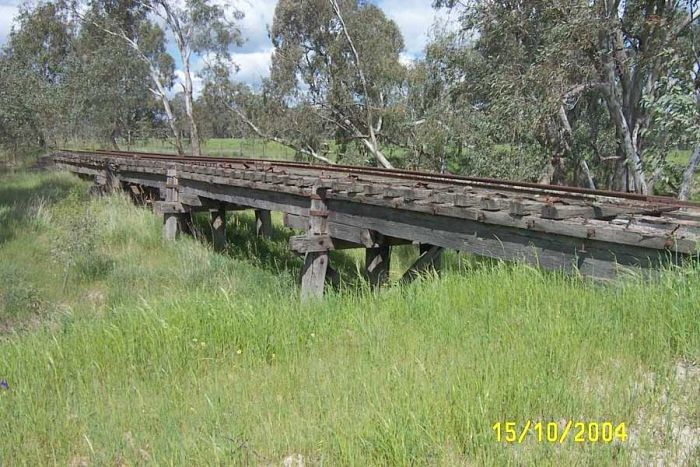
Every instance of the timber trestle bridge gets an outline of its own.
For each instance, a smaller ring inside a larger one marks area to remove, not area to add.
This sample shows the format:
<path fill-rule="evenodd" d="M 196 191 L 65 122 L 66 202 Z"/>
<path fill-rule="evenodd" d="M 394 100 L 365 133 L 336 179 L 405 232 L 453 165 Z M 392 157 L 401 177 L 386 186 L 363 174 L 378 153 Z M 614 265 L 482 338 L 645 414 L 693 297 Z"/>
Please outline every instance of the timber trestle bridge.
<path fill-rule="evenodd" d="M 375 286 L 387 280 L 392 246 L 412 243 L 420 245 L 420 256 L 403 277 L 409 280 L 427 269 L 439 267 L 441 251 L 447 248 L 493 258 L 525 262 L 545 268 L 609 279 L 626 270 L 650 271 L 665 263 L 677 264 L 697 257 L 700 247 L 700 205 L 670 198 L 401 170 L 348 166 L 314 165 L 296 162 L 238 158 L 188 157 L 166 154 L 95 150 L 89 151 L 59 150 L 51 156 L 58 167 L 95 181 L 100 190 L 126 189 L 135 199 L 147 202 L 164 218 L 163 235 L 169 241 L 188 228 L 193 212 L 210 211 L 214 248 L 225 248 L 226 211 L 255 209 L 258 235 L 270 235 L 272 210 L 283 213 L 285 226 L 305 232 L 290 239 L 291 249 L 306 256 L 301 277 L 302 297 L 321 296 L 325 281 L 334 277 L 328 254 L 333 249 L 366 248 L 365 276 Z"/>

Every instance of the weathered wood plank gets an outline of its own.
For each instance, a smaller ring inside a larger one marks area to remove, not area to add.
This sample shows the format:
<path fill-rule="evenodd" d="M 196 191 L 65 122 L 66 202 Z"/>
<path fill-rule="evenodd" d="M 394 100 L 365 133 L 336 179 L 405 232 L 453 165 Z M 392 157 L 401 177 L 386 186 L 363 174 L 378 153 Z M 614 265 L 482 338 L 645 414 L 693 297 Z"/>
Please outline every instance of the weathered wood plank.
<path fill-rule="evenodd" d="M 571 272 L 579 270 L 584 274 L 604 278 L 614 277 L 618 270 L 618 265 L 638 268 L 646 268 L 658 265 L 662 259 L 670 259 L 673 263 L 681 257 L 638 247 L 622 245 L 615 246 L 595 240 L 573 238 L 514 228 L 503 227 L 472 221 L 456 222 L 452 219 L 409 211 L 386 208 L 366 210 L 358 204 L 329 199 L 330 221 L 372 229 L 385 235 L 413 239 L 420 242 L 494 258 L 508 260 L 519 260 L 549 269 Z"/>
<path fill-rule="evenodd" d="M 182 205 L 182 204 L 176 201 L 157 201 L 153 203 L 153 209 L 154 213 L 159 214 L 177 214 L 186 212 L 186 209 Z"/>
<path fill-rule="evenodd" d="M 574 217 L 604 219 L 626 214 L 652 214 L 675 210 L 678 209 L 676 207 L 660 206 L 620 206 L 598 205 L 565 205 L 552 203 L 542 204 L 542 209 L 540 214 L 542 218 L 558 220 L 566 219 Z"/>
<path fill-rule="evenodd" d="M 240 187 L 216 185 L 189 180 L 183 180 L 180 189 L 182 193 L 189 195 L 196 195 L 202 197 L 257 209 L 262 209 L 302 215 L 308 215 L 308 198 L 304 196 L 268 191 L 256 190 L 248 188 Z"/>
<path fill-rule="evenodd" d="M 392 246 L 411 244 L 411 240 L 382 236 L 377 237 L 376 233 L 366 229 L 333 222 L 328 222 L 327 226 L 330 237 L 343 240 L 350 243 L 359 245 L 357 247 L 375 248 L 385 244 Z M 308 217 L 290 214 L 284 215 L 284 225 L 289 228 L 300 230 L 306 230 L 308 227 Z"/>
<path fill-rule="evenodd" d="M 334 238 L 327 234 L 325 235 L 302 235 L 290 237 L 289 246 L 291 250 L 299 253 L 316 252 L 339 250 L 360 248 L 364 248 L 364 246 L 360 244 L 343 240 L 338 238 Z"/>

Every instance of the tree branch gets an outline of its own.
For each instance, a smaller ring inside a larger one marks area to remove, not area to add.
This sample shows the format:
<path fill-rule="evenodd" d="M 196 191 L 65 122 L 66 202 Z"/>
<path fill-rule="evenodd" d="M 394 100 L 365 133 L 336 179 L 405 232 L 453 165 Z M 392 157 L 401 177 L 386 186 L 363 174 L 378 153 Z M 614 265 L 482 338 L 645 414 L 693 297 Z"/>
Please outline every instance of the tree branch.
<path fill-rule="evenodd" d="M 307 144 L 303 147 L 290 141 L 267 133 L 263 131 L 243 112 L 235 106 L 228 103 L 223 104 L 238 116 L 255 134 L 264 139 L 275 142 L 330 165 L 335 165 L 330 159 L 320 155 Z"/>
<path fill-rule="evenodd" d="M 337 0 L 329 0 L 340 23 L 343 32 L 349 44 L 354 57 L 355 65 L 363 88 L 364 98 L 367 103 L 366 107 L 367 128 L 370 135 L 371 145 L 364 144 L 367 148 L 374 156 L 380 164 L 386 168 L 394 168 L 379 149 L 379 147 L 375 132 L 371 107 L 368 102 L 369 96 L 367 82 L 362 68 L 359 54 L 350 35 L 340 10 Z"/>

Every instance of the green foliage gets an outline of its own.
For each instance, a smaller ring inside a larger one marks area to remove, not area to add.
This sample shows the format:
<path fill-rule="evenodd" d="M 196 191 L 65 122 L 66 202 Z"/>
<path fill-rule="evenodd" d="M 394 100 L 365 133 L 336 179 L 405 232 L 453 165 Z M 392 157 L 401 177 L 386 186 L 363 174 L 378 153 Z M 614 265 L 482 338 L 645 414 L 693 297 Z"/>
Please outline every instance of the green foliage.
<path fill-rule="evenodd" d="M 0 322 L 5 323 L 12 323 L 16 324 L 31 316 L 41 314 L 45 309 L 46 303 L 40 292 L 17 266 L 15 265 L 0 269 L 0 312 Z"/>
<path fill-rule="evenodd" d="M 372 134 L 386 144 L 381 127 L 383 118 L 391 118 L 400 100 L 400 92 L 405 70 L 398 59 L 404 46 L 401 34 L 396 24 L 385 16 L 382 10 L 372 4 L 353 0 L 338 1 L 336 12 L 332 3 L 325 0 L 302 2 L 283 0 L 276 5 L 274 21 L 270 32 L 274 48 L 267 93 L 268 104 L 286 109 L 284 123 L 300 132 L 306 145 L 317 151 L 321 149 L 320 144 L 332 136 L 340 146 L 356 145 L 368 151 L 366 158 L 382 162 L 377 146 L 367 150 L 374 144 Z M 289 109 L 291 102 L 295 109 Z"/>
<path fill-rule="evenodd" d="M 52 237 L 51 254 L 63 270 L 64 279 L 63 286 L 65 290 L 70 273 L 76 271 L 79 278 L 93 278 L 88 275 L 92 272 L 99 272 L 103 267 L 104 261 L 94 257 L 97 245 L 97 234 L 96 229 L 97 225 L 93 216 L 89 209 L 82 208 L 79 192 L 73 191 L 68 197 L 66 203 L 58 210 L 56 218 L 57 226 L 55 233 Z M 83 212 L 76 213 L 75 210 L 79 210 Z"/>
<path fill-rule="evenodd" d="M 655 124 L 650 133 L 651 148 L 659 153 L 658 157 L 665 158 L 670 150 L 674 149 L 672 145 L 679 146 L 692 146 L 700 142 L 700 90 L 695 82 L 698 78 L 697 64 L 675 55 L 669 50 L 665 54 L 672 72 L 667 76 L 661 77 L 656 84 L 655 97 L 646 97 L 645 103 Z"/>
<path fill-rule="evenodd" d="M 531 154 L 539 153 L 543 181 L 573 184 L 590 183 L 582 170 L 590 166 L 591 177 L 597 186 L 627 191 L 650 191 L 665 167 L 665 155 L 677 142 L 669 133 L 670 127 L 692 124 L 695 91 L 689 92 L 697 69 L 697 21 L 690 18 L 697 10 L 696 2 L 649 2 L 643 1 L 609 2 L 531 1 L 522 2 L 435 2 L 435 6 L 453 8 L 460 14 L 461 34 L 440 34 L 431 46 L 436 52 L 427 56 L 430 66 L 443 70 L 450 93 L 468 96 L 458 105 L 469 115 L 475 111 L 491 128 L 499 143 L 532 146 Z M 661 111 L 652 116 L 654 106 Z"/>
<path fill-rule="evenodd" d="M 173 85 L 174 60 L 165 52 L 165 35 L 159 27 L 145 20 L 143 9 L 130 3 L 92 2 L 85 8 L 85 16 L 80 16 L 65 2 L 48 2 L 23 8 L 7 44 L 0 56 L 0 146 L 13 154 L 21 154 L 24 147 L 60 146 L 66 139 L 77 138 L 98 139 L 104 145 L 117 146 L 119 141 L 127 141 L 161 131 L 162 119 L 149 85 L 150 67 L 126 43 L 103 32 L 106 28 L 117 25 L 138 35 L 143 56 L 151 58 L 166 84 Z"/>

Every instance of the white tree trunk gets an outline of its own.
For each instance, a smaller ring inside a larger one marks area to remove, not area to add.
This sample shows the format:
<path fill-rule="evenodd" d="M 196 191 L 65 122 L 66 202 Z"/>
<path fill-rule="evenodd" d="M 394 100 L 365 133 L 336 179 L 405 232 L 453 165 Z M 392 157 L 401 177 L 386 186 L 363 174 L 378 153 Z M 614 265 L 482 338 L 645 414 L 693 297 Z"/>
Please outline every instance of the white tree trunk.
<path fill-rule="evenodd" d="M 384 155 L 378 147 L 376 137 L 373 142 L 366 138 L 362 138 L 361 141 L 365 147 L 372 155 L 382 167 L 387 168 L 393 168 L 393 166 Z"/>
<path fill-rule="evenodd" d="M 596 186 L 588 165 L 586 161 L 583 158 L 581 161 L 581 166 L 587 184 L 587 188 L 595 190 Z"/>
<path fill-rule="evenodd" d="M 183 155 L 184 153 L 179 132 L 176 125 L 176 121 L 168 100 L 165 87 L 162 83 L 160 75 L 153 61 L 143 53 L 136 39 L 129 37 L 125 31 L 120 29 L 116 31 L 111 30 L 92 20 L 92 24 L 107 34 L 117 38 L 126 42 L 142 61 L 148 66 L 150 76 L 156 88 L 151 90 L 161 101 L 163 105 L 169 125 L 175 139 L 176 150 L 179 155 Z M 79 17 L 84 18 L 78 14 Z"/>
<path fill-rule="evenodd" d="M 682 182 L 679 192 L 678 198 L 685 201 L 689 199 L 692 192 L 694 177 L 697 167 L 700 162 L 700 144 L 698 144 L 690 158 L 685 170 L 684 170 Z"/>
<path fill-rule="evenodd" d="M 232 105 L 224 104 L 233 112 L 256 134 L 263 139 L 275 142 L 330 165 L 334 165 L 334 162 L 327 158 L 319 154 L 312 148 L 307 145 L 305 148 L 285 139 L 265 133 L 251 120 L 246 116 L 244 112 Z"/>
<path fill-rule="evenodd" d="M 175 144 L 178 155 L 184 155 L 184 152 L 179 132 L 176 124 L 176 120 L 167 97 L 165 87 L 163 86 L 157 71 L 149 64 L 151 77 L 157 89 L 155 93 L 161 100 L 171 131 L 175 139 Z"/>
<path fill-rule="evenodd" d="M 386 168 L 394 168 L 380 150 L 374 127 L 374 121 L 371 102 L 369 102 L 369 95 L 367 81 L 365 77 L 358 51 L 355 46 L 347 27 L 343 17 L 337 0 L 329 0 L 330 3 L 340 23 L 344 34 L 350 46 L 353 53 L 356 69 L 361 82 L 366 103 L 365 107 L 366 111 L 366 122 L 368 131 L 370 136 L 369 141 L 365 138 L 362 138 L 362 143 L 370 152 L 375 158 L 380 165 Z M 381 128 L 381 116 L 377 127 Z"/>
<path fill-rule="evenodd" d="M 195 119 L 193 107 L 193 85 L 189 60 L 189 52 L 188 52 L 180 48 L 180 53 L 183 59 L 183 64 L 185 79 L 184 87 L 185 107 L 186 114 L 189 122 L 192 151 L 192 155 L 196 157 L 201 156 L 200 140 L 198 130 Z"/>
<path fill-rule="evenodd" d="M 641 159 L 637 149 L 637 145 L 634 139 L 633 130 L 626 118 L 614 88 L 615 84 L 611 82 L 605 90 L 604 95 L 610 116 L 615 125 L 618 141 L 618 145 L 620 152 L 625 159 L 619 163 L 626 164 L 626 173 L 630 176 L 631 186 L 625 181 L 622 186 L 619 179 L 622 175 L 623 171 L 618 170 L 616 175 L 618 186 L 615 188 L 622 189 L 627 188 L 639 193 L 644 194 L 648 194 L 648 189 Z"/>

